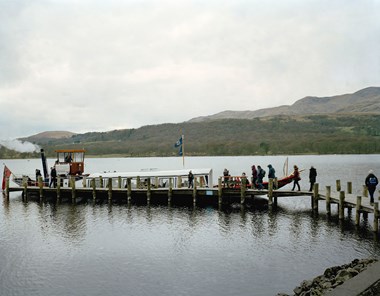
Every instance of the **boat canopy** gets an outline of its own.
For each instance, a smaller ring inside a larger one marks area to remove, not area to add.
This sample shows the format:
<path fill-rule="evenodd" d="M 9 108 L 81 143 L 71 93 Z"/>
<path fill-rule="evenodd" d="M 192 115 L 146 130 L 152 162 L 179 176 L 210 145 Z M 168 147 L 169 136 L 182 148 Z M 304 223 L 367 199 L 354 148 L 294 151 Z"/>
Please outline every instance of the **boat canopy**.
<path fill-rule="evenodd" d="M 54 150 L 57 154 L 57 158 L 55 166 L 57 171 L 57 174 L 61 176 L 66 175 L 80 175 L 84 173 L 84 167 L 85 149 L 61 149 L 59 150 Z"/>
<path fill-rule="evenodd" d="M 166 179 L 172 178 L 175 180 L 174 185 L 177 183 L 178 176 L 183 179 L 187 179 L 190 170 L 195 178 L 200 177 L 204 179 L 208 187 L 212 187 L 213 174 L 211 168 L 198 168 L 196 169 L 169 170 L 164 171 L 160 170 L 155 170 L 131 172 L 113 172 L 93 173 L 89 174 L 86 178 L 88 180 L 94 179 L 98 179 L 101 177 L 104 179 L 113 178 L 111 179 L 116 179 L 120 177 L 123 179 L 132 178 L 130 179 L 135 179 L 139 177 L 141 179 L 153 178 Z"/>

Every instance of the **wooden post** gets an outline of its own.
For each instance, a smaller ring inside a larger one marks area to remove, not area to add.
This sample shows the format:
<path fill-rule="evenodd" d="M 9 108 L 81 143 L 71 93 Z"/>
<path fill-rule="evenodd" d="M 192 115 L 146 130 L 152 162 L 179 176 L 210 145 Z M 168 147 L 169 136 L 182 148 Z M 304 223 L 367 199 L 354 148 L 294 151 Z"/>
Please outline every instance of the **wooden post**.
<path fill-rule="evenodd" d="M 112 201 L 112 178 L 108 178 L 108 185 L 107 183 L 108 191 L 108 201 Z"/>
<path fill-rule="evenodd" d="M 326 186 L 326 211 L 329 216 L 331 213 L 331 186 Z"/>
<path fill-rule="evenodd" d="M 376 202 L 374 204 L 374 229 L 372 229 L 376 232 L 378 231 L 379 227 L 379 204 L 380 203 Z"/>
<path fill-rule="evenodd" d="M 56 193 L 57 195 L 57 202 L 60 202 L 61 200 L 60 192 L 61 190 L 61 178 L 58 174 L 57 179 L 57 189 L 56 187 L 57 193 Z"/>
<path fill-rule="evenodd" d="M 96 182 L 95 178 L 92 178 L 91 181 L 92 193 L 93 197 L 93 201 L 96 201 Z"/>
<path fill-rule="evenodd" d="M 5 190 L 6 199 L 9 200 L 9 177 L 6 177 L 6 192 Z"/>
<path fill-rule="evenodd" d="M 363 185 L 363 194 L 361 194 L 365 197 L 368 197 L 368 189 L 366 185 Z"/>
<path fill-rule="evenodd" d="M 192 193 L 193 197 L 193 202 L 194 206 L 196 204 L 197 192 L 197 184 L 198 183 L 194 182 L 193 187 L 193 195 Z"/>
<path fill-rule="evenodd" d="M 75 181 L 75 177 L 73 176 L 70 177 L 70 182 L 72 190 L 72 203 L 75 203 L 76 201 L 76 194 Z"/>
<path fill-rule="evenodd" d="M 38 179 L 39 193 L 40 199 L 43 199 L 43 180 L 41 176 L 39 176 Z"/>
<path fill-rule="evenodd" d="M 218 180 L 218 203 L 219 205 L 222 204 L 222 177 L 219 177 Z"/>
<path fill-rule="evenodd" d="M 158 178 L 156 175 L 155 180 L 155 188 L 158 188 L 159 186 Z"/>
<path fill-rule="evenodd" d="M 127 178 L 127 198 L 129 203 L 131 200 L 132 193 L 131 182 L 131 178 Z"/>
<path fill-rule="evenodd" d="M 122 187 L 122 180 L 121 176 L 118 176 L 118 188 L 121 189 Z"/>
<path fill-rule="evenodd" d="M 314 191 L 313 193 L 312 200 L 313 201 L 312 206 L 314 211 L 318 211 L 318 207 L 319 193 L 319 184 L 317 183 L 315 183 L 313 187 Z"/>
<path fill-rule="evenodd" d="M 347 192 L 348 194 L 352 194 L 352 182 L 347 182 Z"/>
<path fill-rule="evenodd" d="M 86 188 L 87 187 L 86 182 L 86 176 L 83 176 L 82 183 L 83 188 Z"/>
<path fill-rule="evenodd" d="M 151 197 L 151 181 L 150 177 L 148 177 L 147 182 L 147 201 L 149 204 Z"/>
<path fill-rule="evenodd" d="M 340 220 L 344 219 L 344 207 L 345 197 L 345 193 L 344 191 L 340 191 L 339 200 L 339 218 Z"/>
<path fill-rule="evenodd" d="M 140 176 L 137 176 L 136 184 L 136 188 L 140 189 L 141 187 L 141 181 Z"/>
<path fill-rule="evenodd" d="M 24 177 L 23 178 L 23 200 L 26 201 L 28 200 L 27 196 L 27 192 L 28 180 L 26 176 Z"/>
<path fill-rule="evenodd" d="M 177 181 L 178 182 L 177 186 L 178 188 L 182 188 L 182 177 L 180 176 L 178 176 Z"/>
<path fill-rule="evenodd" d="M 100 186 L 98 187 L 103 188 L 104 186 L 103 181 L 103 177 L 101 176 L 99 176 L 99 180 Z"/>
<path fill-rule="evenodd" d="M 336 191 L 339 192 L 341 191 L 341 184 L 340 180 L 336 180 Z"/>
<path fill-rule="evenodd" d="M 270 178 L 268 184 L 268 198 L 269 206 L 272 206 L 273 204 L 273 180 L 274 179 Z"/>
<path fill-rule="evenodd" d="M 277 189 L 278 187 L 278 179 L 276 176 L 274 179 L 274 189 Z"/>
<path fill-rule="evenodd" d="M 172 198 L 172 178 L 169 178 L 169 183 L 168 198 L 168 203 L 170 203 Z"/>
<path fill-rule="evenodd" d="M 361 203 L 362 198 L 361 196 L 357 196 L 356 203 L 356 210 L 355 225 L 359 225 L 360 221 L 360 217 Z"/>
<path fill-rule="evenodd" d="M 246 177 L 242 177 L 241 180 L 241 204 L 244 204 L 245 203 L 246 191 L 246 184 L 247 180 Z"/>

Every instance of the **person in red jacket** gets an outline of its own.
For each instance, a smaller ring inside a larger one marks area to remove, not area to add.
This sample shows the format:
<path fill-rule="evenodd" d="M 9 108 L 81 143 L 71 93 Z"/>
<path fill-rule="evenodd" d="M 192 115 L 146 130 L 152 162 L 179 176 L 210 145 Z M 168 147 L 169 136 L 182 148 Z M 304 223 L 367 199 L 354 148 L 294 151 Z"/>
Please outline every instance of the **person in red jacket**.
<path fill-rule="evenodd" d="M 294 166 L 294 170 L 292 174 L 294 176 L 293 181 L 293 186 L 292 190 L 293 192 L 296 186 L 298 187 L 298 191 L 300 191 L 300 186 L 298 182 L 300 179 L 301 181 L 299 170 L 297 166 L 295 164 Z"/>

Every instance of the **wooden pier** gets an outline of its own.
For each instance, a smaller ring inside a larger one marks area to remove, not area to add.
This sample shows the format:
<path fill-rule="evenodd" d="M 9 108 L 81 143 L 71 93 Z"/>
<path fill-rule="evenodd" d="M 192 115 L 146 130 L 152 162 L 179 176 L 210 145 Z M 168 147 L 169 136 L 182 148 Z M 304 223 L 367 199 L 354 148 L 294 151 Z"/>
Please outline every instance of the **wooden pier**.
<path fill-rule="evenodd" d="M 9 199 L 10 192 L 22 192 L 22 196 L 24 201 L 31 199 L 38 199 L 42 201 L 46 199 L 53 199 L 58 202 L 67 201 L 75 203 L 80 199 L 86 201 L 90 200 L 95 201 L 108 200 L 108 202 L 118 201 L 122 201 L 130 203 L 163 203 L 205 205 L 221 205 L 237 203 L 244 204 L 249 203 L 254 205 L 257 200 L 256 197 L 264 197 L 270 208 L 277 206 L 278 198 L 293 196 L 299 196 L 310 197 L 312 210 L 317 212 L 319 209 L 319 201 L 324 200 L 327 214 L 331 216 L 331 204 L 337 204 L 338 214 L 340 220 L 344 219 L 345 209 L 349 212 L 355 209 L 356 216 L 354 224 L 359 225 L 361 215 L 373 214 L 373 228 L 375 232 L 379 232 L 379 199 L 372 204 L 369 201 L 367 189 L 363 185 L 362 196 L 352 194 L 352 183 L 348 181 L 346 191 L 343 191 L 339 180 L 337 180 L 335 190 L 331 190 L 331 186 L 326 186 L 325 190 L 321 191 L 318 184 L 314 184 L 314 188 L 313 192 L 303 191 L 275 190 L 274 185 L 276 180 L 270 179 L 269 182 L 268 190 L 261 190 L 246 188 L 244 181 L 239 188 L 234 188 L 224 187 L 221 176 L 218 180 L 218 186 L 213 188 L 197 187 L 196 185 L 192 188 L 174 188 L 171 181 L 168 187 L 159 188 L 148 182 L 144 188 L 132 188 L 131 184 L 129 179 L 127 188 L 113 188 L 111 178 L 109 179 L 106 187 L 96 187 L 95 182 L 91 182 L 91 187 L 85 187 L 85 182 L 83 182 L 84 187 L 75 187 L 75 181 L 69 182 L 69 187 L 63 187 L 58 184 L 56 188 L 50 188 L 44 185 L 42 181 L 36 186 L 28 186 L 26 182 L 24 186 L 20 187 L 9 187 L 9 180 L 6 181 L 5 197 Z"/>

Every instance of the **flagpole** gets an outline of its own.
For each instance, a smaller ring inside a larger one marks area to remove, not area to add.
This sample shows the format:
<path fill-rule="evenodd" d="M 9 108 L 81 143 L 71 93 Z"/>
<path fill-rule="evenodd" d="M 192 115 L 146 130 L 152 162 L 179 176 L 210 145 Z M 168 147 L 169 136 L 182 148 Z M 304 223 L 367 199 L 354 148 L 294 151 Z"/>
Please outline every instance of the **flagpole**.
<path fill-rule="evenodd" d="M 183 168 L 185 168 L 185 148 L 184 135 L 182 135 L 182 152 L 183 164 Z"/>

